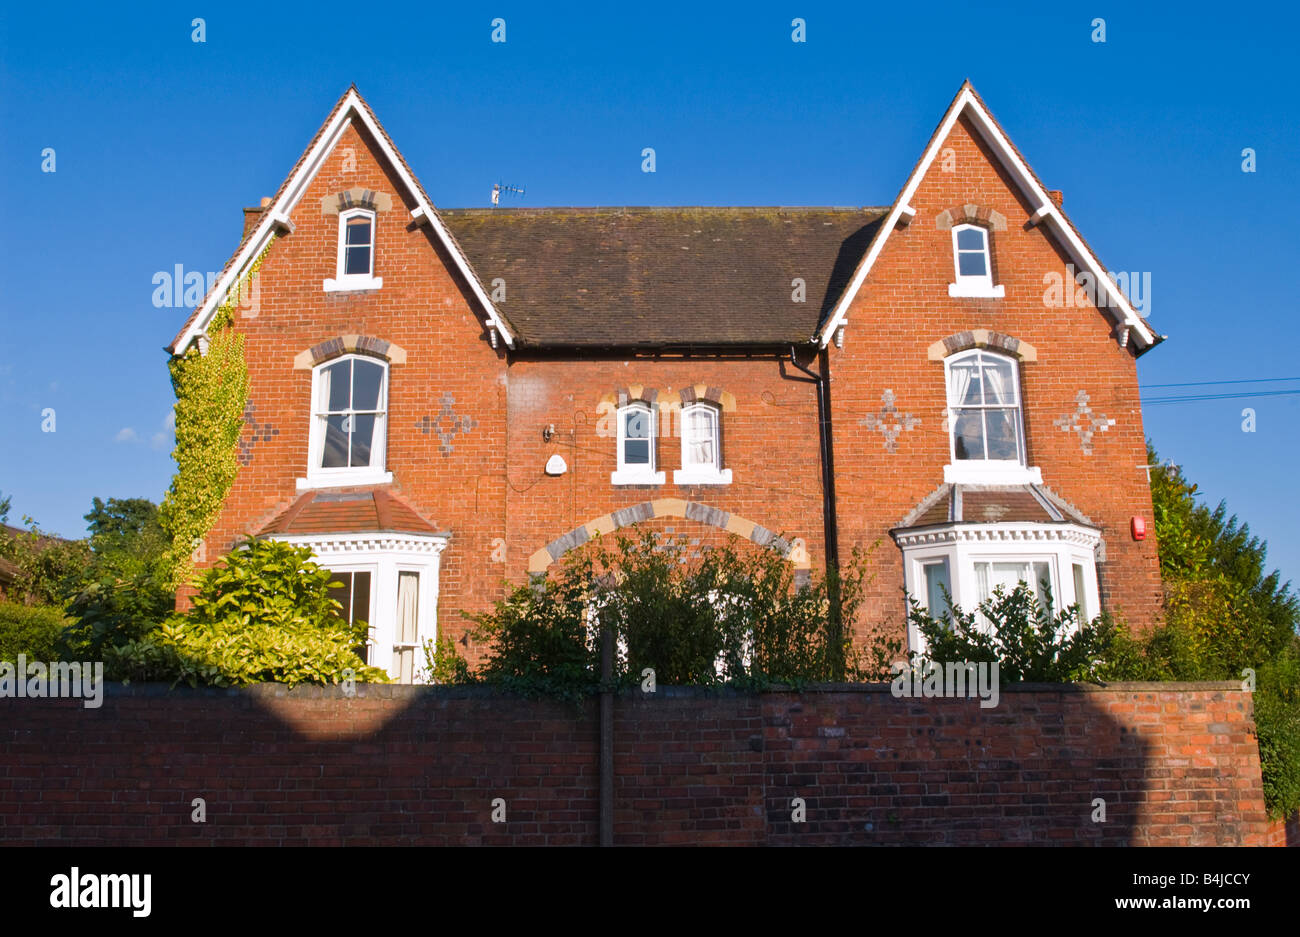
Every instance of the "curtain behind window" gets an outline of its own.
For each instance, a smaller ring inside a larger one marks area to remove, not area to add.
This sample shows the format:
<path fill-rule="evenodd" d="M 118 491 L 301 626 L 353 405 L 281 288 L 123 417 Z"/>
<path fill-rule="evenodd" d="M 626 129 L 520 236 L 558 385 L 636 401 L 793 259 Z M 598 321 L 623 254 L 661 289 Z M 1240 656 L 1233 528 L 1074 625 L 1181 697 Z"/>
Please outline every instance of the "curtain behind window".
<path fill-rule="evenodd" d="M 397 626 L 393 662 L 393 670 L 398 676 L 399 683 L 413 683 L 416 645 L 418 641 L 418 595 L 419 573 L 411 571 L 399 571 L 398 579 Z"/>

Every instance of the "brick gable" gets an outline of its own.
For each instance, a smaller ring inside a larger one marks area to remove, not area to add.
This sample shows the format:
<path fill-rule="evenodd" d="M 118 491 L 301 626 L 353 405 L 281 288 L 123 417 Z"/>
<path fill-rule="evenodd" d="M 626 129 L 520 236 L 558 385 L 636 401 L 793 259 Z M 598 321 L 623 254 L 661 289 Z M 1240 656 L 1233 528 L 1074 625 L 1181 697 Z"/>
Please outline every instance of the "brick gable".
<path fill-rule="evenodd" d="M 928 347 L 953 335 L 983 329 L 1032 346 L 1035 360 L 1019 360 L 1028 462 L 1041 468 L 1044 483 L 1095 520 L 1102 530 L 1106 559 L 1099 567 L 1103 603 L 1139 622 L 1150 622 L 1159 609 L 1161 594 L 1154 538 L 1134 543 L 1127 532 L 1131 515 L 1151 518 L 1151 498 L 1143 466 L 1146 454 L 1133 350 L 1119 348 L 1111 319 L 1098 308 L 1047 308 L 1044 303 L 1044 273 L 1065 273 L 1067 254 L 1044 226 L 1025 228 L 1033 211 L 988 147 L 962 117 L 942 145 L 954 151 L 955 172 L 945 172 L 937 160 L 924 176 L 911 202 L 917 213 L 911 224 L 894 230 L 849 310 L 844 348 L 831 348 L 838 502 L 841 536 L 846 543 L 887 541 L 888 531 L 943 480 L 942 468 L 949 460 L 943 360 L 933 360 Z M 971 204 L 1005 217 L 1005 229 L 990 234 L 994 281 L 1006 287 L 1003 299 L 953 298 L 946 291 L 954 276 L 951 231 L 934 220 L 953 206 Z M 894 453 L 864 431 L 862 417 L 880 411 L 884 392 L 892 390 L 896 405 L 921 421 L 901 438 Z M 871 616 L 902 618 L 902 557 L 893 549 L 882 551 Z M 1079 435 L 1055 424 L 1079 410 L 1079 391 L 1088 394 L 1088 406 L 1116 423 L 1092 438 L 1091 454 L 1085 453 Z"/>

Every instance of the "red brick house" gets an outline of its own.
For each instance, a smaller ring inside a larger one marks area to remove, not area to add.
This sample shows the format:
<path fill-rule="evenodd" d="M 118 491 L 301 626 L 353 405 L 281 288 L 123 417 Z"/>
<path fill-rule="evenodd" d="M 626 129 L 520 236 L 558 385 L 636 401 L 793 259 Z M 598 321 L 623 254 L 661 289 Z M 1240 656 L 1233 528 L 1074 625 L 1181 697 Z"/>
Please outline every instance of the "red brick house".
<path fill-rule="evenodd" d="M 703 546 L 731 537 L 783 548 L 800 575 L 874 543 L 872 595 L 859 626 L 905 627 L 905 590 L 932 604 L 942 584 L 967 608 L 998 584 L 1047 577 L 1058 600 L 1150 623 L 1161 600 L 1155 541 L 1132 530 L 1152 515 L 1135 359 L 1160 341 L 1106 272 L 968 83 L 960 89 L 893 205 L 879 208 L 600 208 L 438 210 L 356 89 L 346 91 L 275 196 L 246 211 L 244 238 L 214 287 L 169 347 L 175 355 L 200 342 L 220 299 L 269 242 L 253 306 L 238 315 L 251 382 L 238 476 L 204 551 L 211 562 L 247 532 L 306 544 L 348 583 L 349 613 L 372 623 L 371 661 L 408 681 L 423 661 L 416 647 L 439 632 L 463 635 L 461 610 L 476 611 L 595 536 L 637 522 Z"/>

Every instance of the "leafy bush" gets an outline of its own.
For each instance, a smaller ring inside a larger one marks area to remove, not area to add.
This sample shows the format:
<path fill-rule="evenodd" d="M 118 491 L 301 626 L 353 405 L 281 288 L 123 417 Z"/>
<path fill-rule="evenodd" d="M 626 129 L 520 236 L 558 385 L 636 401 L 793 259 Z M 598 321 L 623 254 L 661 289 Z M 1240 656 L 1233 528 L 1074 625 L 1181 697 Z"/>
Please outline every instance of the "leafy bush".
<path fill-rule="evenodd" d="M 473 682 L 468 663 L 457 651 L 453 640 L 444 636 L 435 641 L 425 641 L 424 648 L 426 665 L 425 670 L 427 677 L 432 683 L 442 685 L 459 685 Z"/>
<path fill-rule="evenodd" d="M 105 650 L 106 669 L 112 679 L 181 681 L 194 685 L 231 686 L 260 682 L 301 683 L 342 683 L 349 669 L 357 682 L 387 682 L 386 672 L 363 664 L 353 649 L 366 641 L 367 626 L 363 621 L 350 626 L 338 616 L 341 605 L 329 592 L 343 584 L 331 581 L 330 572 L 313 563 L 309 548 L 252 538 L 202 575 L 189 613 L 173 617 L 142 637 Z"/>
<path fill-rule="evenodd" d="M 682 540 L 667 540 L 647 530 L 569 554 L 561 568 L 530 584 L 517 587 L 488 614 L 474 616 L 477 638 L 490 642 L 489 654 L 474 677 L 519 691 L 574 698 L 597 689 L 599 674 L 599 631 L 609 628 L 618 648 L 614 678 L 619 685 L 637 685 L 646 668 L 654 670 L 656 682 L 668 684 L 765 686 L 842 679 L 856 667 L 852 645 L 838 621 L 852 620 L 863 598 L 865 558 L 859 551 L 846 574 L 814 577 L 803 589 L 795 586 L 793 569 L 787 557 L 774 547 L 742 554 L 729 544 L 714 548 L 693 561 Z"/>
<path fill-rule="evenodd" d="M 63 629 L 69 622 L 58 607 L 36 605 L 30 606 L 8 601 L 0 601 L 0 660 L 15 662 L 18 655 L 24 654 L 28 660 L 46 662 L 58 660 L 58 640 Z"/>
<path fill-rule="evenodd" d="M 1256 728 L 1259 746 L 1265 798 L 1273 817 L 1289 816 L 1300 809 L 1300 639 L 1294 639 L 1281 653 L 1259 670 L 1254 698 Z"/>
<path fill-rule="evenodd" d="M 933 619 L 913 600 L 909 619 L 926 639 L 927 653 L 914 656 L 914 666 L 923 663 L 922 658 L 938 662 L 998 662 L 1000 682 L 1061 682 L 1095 680 L 1108 646 L 1108 630 L 1102 622 L 1080 623 L 1076 606 L 1054 611 L 1048 592 L 1046 605 L 1041 605 L 1033 589 L 1022 581 L 1008 594 L 1000 587 L 974 611 L 964 612 L 954 607 L 940 619 Z"/>

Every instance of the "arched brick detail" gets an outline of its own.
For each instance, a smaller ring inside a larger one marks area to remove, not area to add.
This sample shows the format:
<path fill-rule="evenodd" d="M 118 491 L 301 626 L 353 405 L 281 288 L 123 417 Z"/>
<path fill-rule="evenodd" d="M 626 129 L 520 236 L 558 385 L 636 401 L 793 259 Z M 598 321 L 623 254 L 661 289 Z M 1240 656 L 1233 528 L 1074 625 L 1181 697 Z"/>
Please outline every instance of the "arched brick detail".
<path fill-rule="evenodd" d="M 385 212 L 391 210 L 394 198 L 388 193 L 360 188 L 354 188 L 320 198 L 322 214 L 337 215 L 344 211 L 356 208 L 362 208 L 377 212 Z"/>
<path fill-rule="evenodd" d="M 599 535 L 605 535 L 624 527 L 654 518 L 684 518 L 708 525 L 747 539 L 760 546 L 773 545 L 793 563 L 798 580 L 806 581 L 811 562 L 807 551 L 778 536 L 772 531 L 750 520 L 705 504 L 670 497 L 639 503 L 595 518 L 568 531 L 531 555 L 528 564 L 529 575 L 542 575 L 552 563 L 570 550 L 582 545 Z"/>
<path fill-rule="evenodd" d="M 380 338 L 358 335 L 345 335 L 329 339 L 299 353 L 294 357 L 294 369 L 309 370 L 323 362 L 348 353 L 360 353 L 383 358 L 394 366 L 406 363 L 406 351 L 399 346 Z"/>
<path fill-rule="evenodd" d="M 715 404 L 724 412 L 734 412 L 736 408 L 734 395 L 717 387 L 698 384 L 682 388 L 679 392 L 680 404 L 684 407 L 694 402 L 705 401 Z"/>
<path fill-rule="evenodd" d="M 1007 227 L 1006 217 L 991 208 L 973 203 L 965 203 L 945 210 L 936 215 L 936 227 L 940 230 L 949 230 L 957 225 L 970 223 L 980 225 L 994 231 L 1004 231 Z"/>
<path fill-rule="evenodd" d="M 928 360 L 940 361 L 953 354 L 973 348 L 986 348 L 1007 353 L 1027 362 L 1037 361 L 1037 352 L 1033 345 L 1000 332 L 986 329 L 974 329 L 953 334 L 930 345 L 928 349 Z"/>

